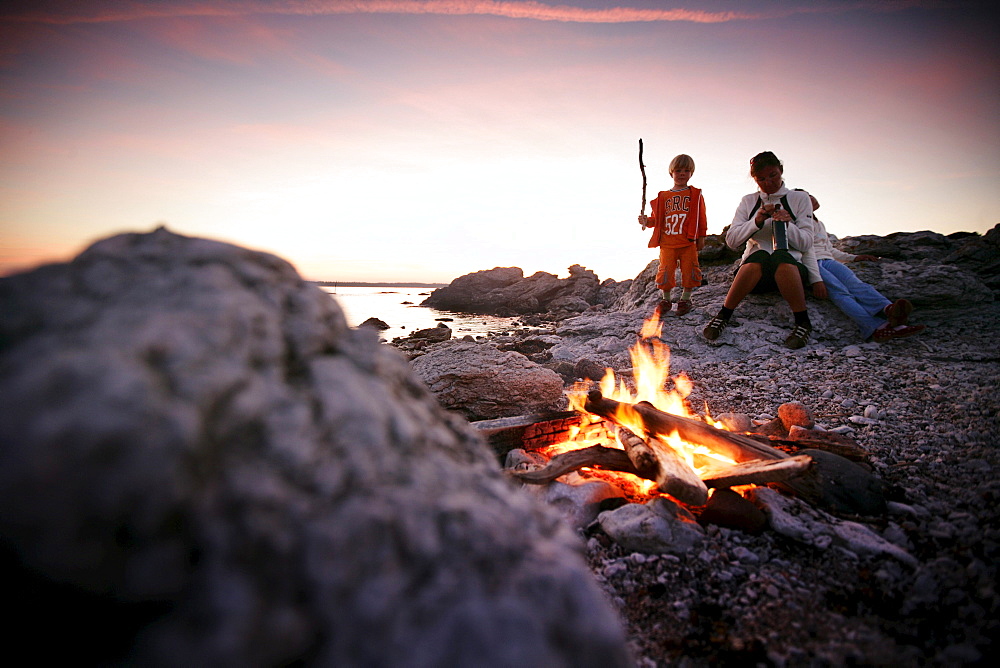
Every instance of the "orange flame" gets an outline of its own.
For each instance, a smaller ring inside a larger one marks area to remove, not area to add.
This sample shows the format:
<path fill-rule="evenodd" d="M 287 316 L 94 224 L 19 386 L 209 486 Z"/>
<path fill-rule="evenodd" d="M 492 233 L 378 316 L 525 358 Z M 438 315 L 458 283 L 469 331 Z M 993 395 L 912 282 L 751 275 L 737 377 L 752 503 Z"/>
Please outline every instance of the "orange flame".
<path fill-rule="evenodd" d="M 598 386 L 603 396 L 619 402 L 630 404 L 646 401 L 662 411 L 686 417 L 698 417 L 689 410 L 686 400 L 694 385 L 685 374 L 681 373 L 673 378 L 673 389 L 668 389 L 670 378 L 670 349 L 660 338 L 663 327 L 655 313 L 651 318 L 645 321 L 636 344 L 630 350 L 634 390 L 624 379 L 617 379 L 613 370 L 608 369 Z M 576 386 L 569 395 L 571 409 L 582 411 L 586 400 L 586 388 Z M 624 415 L 615 415 L 624 425 L 641 429 L 641 424 L 630 410 L 630 406 L 626 406 Z"/>
<path fill-rule="evenodd" d="M 693 388 L 693 382 L 683 373 L 670 377 L 670 348 L 661 340 L 662 324 L 656 314 L 644 322 L 637 342 L 630 350 L 632 365 L 632 384 L 617 378 L 613 370 L 608 369 L 598 385 L 602 395 L 621 403 L 614 417 L 616 422 L 647 438 L 643 421 L 631 405 L 645 400 L 661 411 L 694 419 L 703 419 L 689 409 L 687 399 Z M 676 433 L 660 440 L 667 444 L 701 476 L 713 468 L 724 464 L 733 465 L 734 461 L 702 445 L 686 442 Z M 585 413 L 587 383 L 579 383 L 569 392 L 570 409 Z M 711 418 L 706 403 L 706 422 L 718 428 L 724 428 L 721 422 Z"/>

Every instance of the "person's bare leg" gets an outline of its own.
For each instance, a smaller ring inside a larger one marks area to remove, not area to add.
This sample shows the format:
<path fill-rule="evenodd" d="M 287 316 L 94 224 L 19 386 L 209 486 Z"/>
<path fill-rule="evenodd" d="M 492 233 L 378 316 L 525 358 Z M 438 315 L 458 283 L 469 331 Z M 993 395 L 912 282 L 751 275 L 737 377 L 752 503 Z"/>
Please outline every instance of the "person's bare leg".
<path fill-rule="evenodd" d="M 749 263 L 741 266 L 738 271 L 724 301 L 724 306 L 729 309 L 734 310 L 741 302 L 753 289 L 759 281 L 762 275 L 762 269 L 760 264 L 754 263 Z"/>
<path fill-rule="evenodd" d="M 780 293 L 789 305 L 793 313 L 807 310 L 806 301 L 804 289 L 798 268 L 791 264 L 783 263 L 778 265 L 775 274 L 775 281 L 778 287 Z"/>

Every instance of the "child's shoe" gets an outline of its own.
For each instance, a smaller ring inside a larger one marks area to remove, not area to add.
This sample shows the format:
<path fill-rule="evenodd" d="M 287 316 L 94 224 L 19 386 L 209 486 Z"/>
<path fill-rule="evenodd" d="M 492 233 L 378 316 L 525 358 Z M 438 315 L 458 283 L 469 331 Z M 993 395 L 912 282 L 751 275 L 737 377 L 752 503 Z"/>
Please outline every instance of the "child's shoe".
<path fill-rule="evenodd" d="M 680 316 L 686 315 L 688 313 L 692 310 L 692 302 L 689 300 L 679 300 L 677 307 L 677 315 Z"/>

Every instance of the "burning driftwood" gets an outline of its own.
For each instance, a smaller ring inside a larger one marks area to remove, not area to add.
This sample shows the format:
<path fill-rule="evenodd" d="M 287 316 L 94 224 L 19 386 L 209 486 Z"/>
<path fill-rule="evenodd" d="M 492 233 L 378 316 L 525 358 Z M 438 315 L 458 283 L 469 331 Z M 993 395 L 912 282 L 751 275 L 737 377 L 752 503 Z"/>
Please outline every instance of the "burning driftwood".
<path fill-rule="evenodd" d="M 594 467 L 605 470 L 628 473 L 660 483 L 658 467 L 639 469 L 626 451 L 602 446 L 589 446 L 554 455 L 544 467 L 530 471 L 512 471 L 511 475 L 528 484 L 547 484 L 568 473 L 584 468 Z M 813 460 L 808 455 L 798 455 L 778 460 L 757 460 L 731 466 L 717 468 L 700 481 L 706 489 L 779 482 L 801 475 L 808 470 Z M 675 495 L 676 483 L 659 489 L 693 505 L 697 504 Z M 691 498 L 691 494 L 681 493 L 684 497 Z M 633 434 L 635 439 L 643 440 Z"/>
<path fill-rule="evenodd" d="M 750 437 L 722 430 L 700 421 L 663 412 L 647 403 L 627 404 L 604 398 L 598 390 L 588 394 L 585 409 L 614 423 L 628 416 L 633 423 L 640 423 L 649 437 L 643 438 L 619 423 L 615 435 L 623 449 L 595 446 L 576 449 L 553 456 L 545 466 L 533 471 L 520 471 L 510 473 L 523 482 L 531 484 L 546 484 L 567 473 L 587 467 L 630 473 L 657 483 L 657 489 L 689 505 L 704 505 L 708 498 L 708 489 L 783 481 L 801 475 L 809 470 L 812 460 L 809 456 L 790 456 Z M 683 440 L 704 445 L 738 464 L 716 467 L 702 479 L 665 439 L 675 432 Z"/>
<path fill-rule="evenodd" d="M 702 479 L 707 488 L 722 488 L 753 484 L 762 484 L 780 482 L 799 476 L 807 472 L 813 463 L 813 459 L 807 455 L 798 455 L 780 459 L 751 461 L 715 470 Z"/>
<path fill-rule="evenodd" d="M 749 437 L 717 428 L 704 422 L 660 411 L 649 403 L 627 404 L 604 398 L 599 390 L 592 390 L 588 395 L 585 407 L 587 411 L 616 422 L 620 420 L 615 416 L 629 411 L 640 421 L 646 433 L 655 436 L 668 436 L 676 431 L 683 440 L 693 443 L 699 443 L 739 463 L 759 460 L 782 459 L 789 458 L 788 454 L 767 445 Z"/>
<path fill-rule="evenodd" d="M 530 471 L 517 471 L 510 473 L 523 482 L 531 484 L 547 484 L 566 474 L 584 467 L 596 467 L 608 470 L 630 473 L 642 477 L 646 477 L 639 473 L 626 453 L 620 449 L 601 446 L 592 446 L 568 451 L 554 455 L 544 467 Z"/>
<path fill-rule="evenodd" d="M 685 400 L 692 386 L 684 374 L 673 377 L 673 390 L 668 391 L 669 351 L 659 338 L 659 321 L 655 316 L 644 323 L 636 345 L 632 349 L 632 383 L 616 383 L 613 370 L 608 370 L 598 389 L 588 393 L 576 391 L 570 394 L 572 408 L 581 416 L 573 428 L 544 431 L 544 439 L 554 445 L 573 443 L 579 449 L 554 456 L 546 466 L 532 472 L 510 471 L 511 475 L 530 483 L 545 483 L 584 467 L 627 473 L 655 482 L 658 489 L 690 505 L 706 503 L 708 489 L 772 483 L 823 508 L 859 514 L 874 514 L 885 509 L 883 486 L 869 471 L 849 461 L 864 462 L 867 454 L 848 437 L 815 431 L 809 411 L 795 401 L 779 406 L 778 418 L 751 435 L 719 428 L 697 418 L 683 417 L 689 414 Z M 496 450 L 506 452 L 515 444 L 500 440 L 518 429 L 525 430 L 519 446 L 527 450 L 539 450 L 528 442 L 528 427 L 506 424 L 477 426 Z M 807 449 L 795 458 L 777 448 Z M 617 438 L 623 449 L 602 447 Z M 586 429 L 587 438 L 577 437 Z M 671 411 L 660 410 L 652 402 Z"/>
<path fill-rule="evenodd" d="M 658 490 L 690 505 L 704 505 L 708 499 L 708 489 L 698 475 L 676 452 L 670 445 L 654 437 L 644 440 L 623 426 L 619 426 L 617 438 L 624 448 L 626 453 L 639 471 L 641 476 L 656 482 Z"/>

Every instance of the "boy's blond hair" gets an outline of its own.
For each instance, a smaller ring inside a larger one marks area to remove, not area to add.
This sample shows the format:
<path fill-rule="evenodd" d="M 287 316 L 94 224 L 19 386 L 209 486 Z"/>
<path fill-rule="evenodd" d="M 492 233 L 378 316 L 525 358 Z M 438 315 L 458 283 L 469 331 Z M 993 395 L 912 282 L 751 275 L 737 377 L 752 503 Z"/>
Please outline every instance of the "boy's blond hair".
<path fill-rule="evenodd" d="M 695 170 L 695 164 L 693 158 L 686 154 L 680 154 L 673 158 L 669 164 L 668 171 L 672 176 L 675 170 L 683 168 L 689 169 L 693 173 Z"/>

